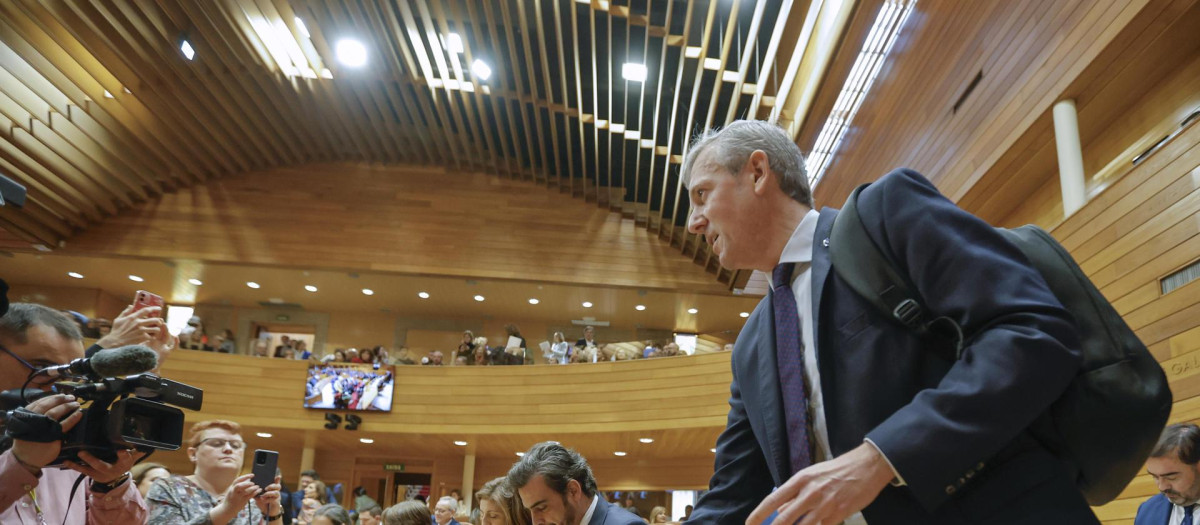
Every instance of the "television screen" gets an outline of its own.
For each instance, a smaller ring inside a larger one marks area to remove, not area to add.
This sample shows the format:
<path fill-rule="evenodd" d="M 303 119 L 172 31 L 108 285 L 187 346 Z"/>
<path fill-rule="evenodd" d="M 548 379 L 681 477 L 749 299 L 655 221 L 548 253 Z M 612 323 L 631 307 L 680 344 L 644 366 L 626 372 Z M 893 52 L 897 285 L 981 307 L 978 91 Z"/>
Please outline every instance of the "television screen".
<path fill-rule="evenodd" d="M 305 408 L 342 410 L 377 411 L 391 411 L 394 380 L 394 367 L 389 365 L 374 365 L 343 363 L 319 363 L 309 365 L 304 404 Z"/>

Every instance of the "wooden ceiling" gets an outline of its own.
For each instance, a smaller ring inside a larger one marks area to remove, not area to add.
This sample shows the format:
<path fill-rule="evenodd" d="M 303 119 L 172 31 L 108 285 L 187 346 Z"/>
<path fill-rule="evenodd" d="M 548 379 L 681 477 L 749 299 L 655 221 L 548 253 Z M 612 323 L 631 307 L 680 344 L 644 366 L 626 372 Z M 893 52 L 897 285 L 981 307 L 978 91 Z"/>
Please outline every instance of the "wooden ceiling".
<path fill-rule="evenodd" d="M 689 210 L 677 177 L 688 136 L 741 117 L 776 118 L 808 151 L 825 123 L 881 9 L 891 0 L 828 2 L 817 0 L 553 0 L 124 0 L 44 2 L 17 0 L 0 4 L 0 171 L 30 188 L 25 209 L 0 208 L 1 247 L 12 250 L 55 249 L 87 228 L 177 189 L 208 184 L 215 177 L 324 162 L 423 165 L 529 182 L 619 212 L 731 289 L 757 290 L 746 273 L 721 269 L 703 241 L 681 229 Z M 1171 0 L 1134 0 L 1129 2 L 920 0 L 815 193 L 819 204 L 837 206 L 850 188 L 904 164 L 927 173 L 954 199 L 962 198 L 1129 22 L 1149 6 L 1159 8 Z M 339 63 L 336 50 L 342 38 L 358 38 L 366 49 L 367 65 L 356 69 Z M 623 78 L 626 63 L 646 65 L 644 83 Z M 477 60 L 487 63 L 492 75 L 484 80 L 471 66 Z M 185 39 L 196 54 L 190 61 L 180 49 Z"/>

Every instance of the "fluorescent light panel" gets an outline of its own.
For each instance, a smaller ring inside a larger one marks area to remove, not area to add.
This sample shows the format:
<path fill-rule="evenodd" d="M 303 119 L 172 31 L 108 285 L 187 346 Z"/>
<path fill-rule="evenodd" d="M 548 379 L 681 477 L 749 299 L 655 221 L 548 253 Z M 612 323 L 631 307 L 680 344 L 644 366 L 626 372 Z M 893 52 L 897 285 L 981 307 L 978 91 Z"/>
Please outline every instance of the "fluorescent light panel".
<path fill-rule="evenodd" d="M 633 63 L 625 63 L 622 67 L 622 75 L 626 80 L 638 82 L 644 82 L 647 77 L 647 69 L 645 65 Z"/>
<path fill-rule="evenodd" d="M 194 60 L 195 50 L 187 40 L 182 40 L 180 46 L 180 50 L 188 60 Z"/>
<path fill-rule="evenodd" d="M 367 61 L 367 51 L 363 43 L 355 39 L 345 38 L 338 41 L 336 45 L 336 52 L 339 62 L 348 67 L 356 68 L 364 66 Z"/>
<path fill-rule="evenodd" d="M 872 85 L 881 67 L 905 22 L 915 5 L 916 0 L 887 0 L 876 19 L 827 120 L 822 129 L 806 162 L 810 186 L 815 187 L 823 175 Z"/>

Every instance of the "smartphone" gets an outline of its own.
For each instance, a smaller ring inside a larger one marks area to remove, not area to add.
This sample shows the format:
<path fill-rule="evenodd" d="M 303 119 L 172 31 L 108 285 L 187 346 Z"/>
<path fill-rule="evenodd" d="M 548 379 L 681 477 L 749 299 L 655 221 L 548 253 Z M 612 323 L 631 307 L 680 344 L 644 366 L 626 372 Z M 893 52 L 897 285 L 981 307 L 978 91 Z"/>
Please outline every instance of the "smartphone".
<path fill-rule="evenodd" d="M 134 310 L 135 312 L 144 308 L 151 307 L 155 307 L 164 308 L 165 303 L 163 298 L 156 294 L 142 290 L 136 292 L 134 303 Z M 160 311 L 160 317 L 164 314 Z"/>
<path fill-rule="evenodd" d="M 252 471 L 253 477 L 252 481 L 259 487 L 264 490 L 274 482 L 277 470 L 278 452 L 267 450 L 258 449 L 254 451 Z"/>

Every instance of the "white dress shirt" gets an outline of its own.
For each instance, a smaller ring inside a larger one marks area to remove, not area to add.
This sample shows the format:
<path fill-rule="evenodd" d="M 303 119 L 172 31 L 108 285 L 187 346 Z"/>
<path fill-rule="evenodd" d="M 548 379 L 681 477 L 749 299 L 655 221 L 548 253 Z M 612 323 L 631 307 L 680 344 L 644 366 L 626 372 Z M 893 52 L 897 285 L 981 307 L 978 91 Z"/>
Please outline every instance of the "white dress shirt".
<path fill-rule="evenodd" d="M 824 461 L 832 458 L 828 435 L 828 428 L 825 416 L 816 348 L 814 337 L 811 264 L 814 245 L 814 238 L 819 217 L 819 212 L 810 209 L 793 232 L 781 255 L 779 263 L 797 263 L 796 270 L 791 286 L 796 302 L 800 321 L 801 335 L 804 351 L 804 371 L 808 390 L 809 416 L 812 426 L 812 434 L 816 441 L 814 462 Z M 845 525 L 866 525 L 866 521 L 860 512 L 845 520 Z"/>
<path fill-rule="evenodd" d="M 579 525 L 589 525 L 594 512 L 597 507 L 598 503 L 598 494 L 593 496 L 593 499 L 587 511 L 581 520 Z"/>
<path fill-rule="evenodd" d="M 1185 508 L 1182 506 L 1172 504 L 1172 508 L 1169 520 L 1167 525 L 1181 525 L 1185 516 Z M 1196 505 L 1193 511 L 1193 523 L 1200 525 L 1200 505 Z"/>

